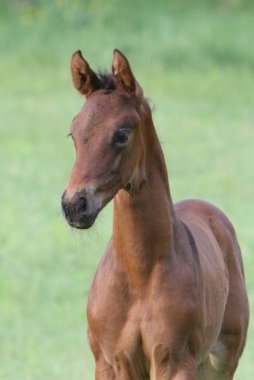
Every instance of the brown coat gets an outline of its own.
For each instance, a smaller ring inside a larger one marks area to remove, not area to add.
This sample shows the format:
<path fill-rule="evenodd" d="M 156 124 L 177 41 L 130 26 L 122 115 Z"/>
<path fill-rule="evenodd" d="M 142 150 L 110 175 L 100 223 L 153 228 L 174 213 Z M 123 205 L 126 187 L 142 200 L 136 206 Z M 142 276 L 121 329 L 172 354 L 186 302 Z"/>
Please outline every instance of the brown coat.
<path fill-rule="evenodd" d="M 245 344 L 248 321 L 248 307 L 241 254 L 233 226 L 225 215 L 211 204 L 198 200 L 188 200 L 172 205 L 165 162 L 153 123 L 150 109 L 137 82 L 132 74 L 128 61 L 119 51 L 114 50 L 113 76 L 100 77 L 95 74 L 79 52 L 75 53 L 72 59 L 73 80 L 77 89 L 87 97 L 87 103 L 73 122 L 72 130 L 77 156 L 70 180 L 62 200 L 64 213 L 71 226 L 78 228 L 88 228 L 93 224 L 99 211 L 114 197 L 113 235 L 97 269 L 90 291 L 88 305 L 89 340 L 96 362 L 95 380 L 213 380 L 232 379 Z"/>

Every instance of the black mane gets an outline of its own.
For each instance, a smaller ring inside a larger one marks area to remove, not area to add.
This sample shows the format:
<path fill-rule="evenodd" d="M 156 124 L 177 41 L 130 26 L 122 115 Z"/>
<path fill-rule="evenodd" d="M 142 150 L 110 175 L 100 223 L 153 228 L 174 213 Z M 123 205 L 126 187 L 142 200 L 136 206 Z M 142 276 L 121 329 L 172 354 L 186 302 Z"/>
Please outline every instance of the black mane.
<path fill-rule="evenodd" d="M 112 74 L 111 74 L 107 72 L 98 72 L 97 75 L 97 77 L 99 81 L 99 88 L 108 91 L 113 91 L 115 90 L 117 86 L 116 87 L 116 82 Z"/>

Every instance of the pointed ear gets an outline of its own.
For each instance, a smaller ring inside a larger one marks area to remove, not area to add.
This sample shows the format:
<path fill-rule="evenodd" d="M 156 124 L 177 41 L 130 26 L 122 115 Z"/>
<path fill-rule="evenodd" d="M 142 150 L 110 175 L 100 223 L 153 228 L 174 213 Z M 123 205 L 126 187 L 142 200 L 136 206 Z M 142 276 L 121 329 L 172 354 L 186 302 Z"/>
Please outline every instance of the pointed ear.
<path fill-rule="evenodd" d="M 71 67 L 72 77 L 73 83 L 75 87 L 82 95 L 89 96 L 93 92 L 99 88 L 99 79 L 95 73 L 90 67 L 86 60 L 84 59 L 80 50 L 77 50 L 73 55 L 71 61 Z"/>
<path fill-rule="evenodd" d="M 132 73 L 129 63 L 127 59 L 119 50 L 115 49 L 114 49 L 113 53 L 113 57 L 112 70 L 114 76 L 120 85 L 129 93 L 133 95 L 135 94 L 136 88 L 136 83 L 135 78 Z"/>

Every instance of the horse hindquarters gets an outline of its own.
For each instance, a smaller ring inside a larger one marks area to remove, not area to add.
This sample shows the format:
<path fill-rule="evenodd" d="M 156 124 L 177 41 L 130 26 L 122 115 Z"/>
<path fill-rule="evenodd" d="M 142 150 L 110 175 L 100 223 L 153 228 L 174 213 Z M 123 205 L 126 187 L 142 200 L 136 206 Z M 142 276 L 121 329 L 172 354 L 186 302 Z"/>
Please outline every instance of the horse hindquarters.
<path fill-rule="evenodd" d="M 218 339 L 218 343 L 210 354 L 210 366 L 218 373 L 224 373 L 224 377 L 214 377 L 215 380 L 225 379 L 232 380 L 237 367 L 239 359 L 243 351 L 245 345 L 249 319 L 249 309 L 247 296 L 245 287 L 245 283 L 240 249 L 236 237 L 233 232 L 230 250 L 227 254 L 230 258 L 228 261 L 229 283 L 229 291 L 221 331 Z"/>
<path fill-rule="evenodd" d="M 183 220 L 189 227 L 195 239 L 198 249 L 201 264 L 203 280 L 205 284 L 205 291 L 204 314 L 206 319 L 212 326 L 214 321 L 219 320 L 219 329 L 217 334 L 212 335 L 217 338 L 209 350 L 210 353 L 200 369 L 198 379 L 203 380 L 228 380 L 232 379 L 245 344 L 248 325 L 249 314 L 248 301 L 246 291 L 242 258 L 239 246 L 234 229 L 231 223 L 224 213 L 214 206 L 206 202 L 195 200 L 189 200 L 178 203 L 175 208 L 179 218 Z M 211 329 L 208 323 L 207 333 Z M 223 301 L 219 304 L 219 299 Z M 208 241 L 211 244 L 209 248 Z"/>
<path fill-rule="evenodd" d="M 229 380 L 233 378 L 235 372 L 238 364 L 239 359 L 243 351 L 245 345 L 249 319 L 249 308 L 246 290 L 243 265 L 241 252 L 235 232 L 233 227 L 229 220 L 223 215 L 222 220 L 213 225 L 214 232 L 223 252 L 227 266 L 229 283 L 229 288 L 222 326 L 217 343 L 210 354 L 210 363 L 212 368 L 219 373 L 223 373 L 225 377 L 214 377 L 215 380 L 225 379 Z M 224 236 L 222 234 L 223 230 Z"/>

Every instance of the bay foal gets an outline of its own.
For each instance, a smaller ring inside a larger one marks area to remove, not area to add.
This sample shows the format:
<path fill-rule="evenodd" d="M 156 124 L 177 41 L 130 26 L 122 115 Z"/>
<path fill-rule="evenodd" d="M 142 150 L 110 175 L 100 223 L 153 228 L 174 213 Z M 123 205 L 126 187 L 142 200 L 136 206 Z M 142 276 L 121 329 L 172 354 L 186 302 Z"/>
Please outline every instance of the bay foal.
<path fill-rule="evenodd" d="M 88 305 L 89 342 L 96 362 L 95 380 L 191 380 L 198 379 L 213 380 L 232 379 L 245 344 L 248 321 L 248 307 L 241 254 L 233 226 L 224 214 L 211 204 L 198 200 L 187 200 L 173 205 L 170 194 L 167 172 L 161 147 L 156 134 L 150 109 L 140 86 L 133 75 L 127 58 L 118 50 L 114 50 L 112 75 L 95 74 L 79 51 L 72 56 L 71 67 L 74 85 L 86 98 L 86 103 L 73 121 L 71 131 L 76 150 L 76 159 L 68 185 L 62 197 L 62 205 L 65 216 L 71 226 L 82 229 L 90 227 L 103 207 L 113 199 L 113 235 L 97 269 L 90 291 Z"/>

